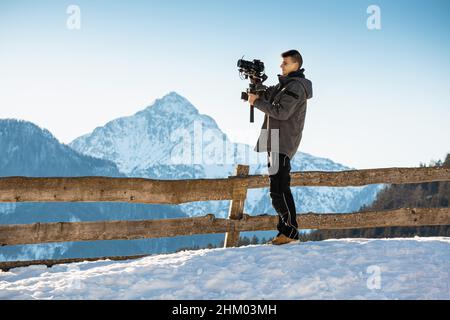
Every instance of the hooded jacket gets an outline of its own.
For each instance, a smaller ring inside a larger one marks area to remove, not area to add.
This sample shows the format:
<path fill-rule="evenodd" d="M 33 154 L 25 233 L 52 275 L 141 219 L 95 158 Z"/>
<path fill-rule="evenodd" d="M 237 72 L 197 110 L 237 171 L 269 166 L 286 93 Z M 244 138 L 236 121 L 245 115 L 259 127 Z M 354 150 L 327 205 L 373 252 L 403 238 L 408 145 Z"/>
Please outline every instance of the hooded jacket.
<path fill-rule="evenodd" d="M 264 121 L 261 130 L 257 143 L 254 149 L 257 152 L 263 152 L 272 151 L 286 154 L 291 160 L 297 151 L 301 141 L 307 107 L 307 100 L 313 97 L 312 82 L 308 79 L 306 79 L 303 73 L 304 69 L 300 69 L 285 76 L 278 75 L 279 84 L 270 87 L 254 101 L 254 107 L 265 113 Z M 278 140 L 278 149 L 276 144 Z"/>

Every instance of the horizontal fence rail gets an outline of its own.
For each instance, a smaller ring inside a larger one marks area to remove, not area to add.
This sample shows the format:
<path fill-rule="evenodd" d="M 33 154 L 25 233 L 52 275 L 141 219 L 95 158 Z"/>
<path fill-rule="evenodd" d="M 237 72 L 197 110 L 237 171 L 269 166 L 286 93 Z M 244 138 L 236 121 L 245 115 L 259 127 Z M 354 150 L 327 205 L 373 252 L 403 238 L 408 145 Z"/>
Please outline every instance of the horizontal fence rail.
<path fill-rule="evenodd" d="M 255 188 L 269 187 L 269 175 L 250 175 L 248 176 L 233 176 L 223 179 L 162 180 L 156 180 L 141 178 L 85 177 L 0 177 L 0 202 L 125 202 L 163 204 L 177 204 L 194 201 L 227 200 L 233 199 L 233 190 L 240 187 Z M 316 171 L 291 173 L 291 186 L 328 186 L 337 187 L 360 186 L 371 184 L 397 184 L 442 181 L 450 181 L 450 168 L 440 167 L 424 167 L 422 168 L 390 168 L 355 170 L 332 172 L 322 172 Z"/>
<path fill-rule="evenodd" d="M 223 179 L 159 180 L 140 178 L 87 177 L 0 177 L 0 202 L 122 202 L 164 204 L 177 204 L 194 201 L 231 200 L 229 210 L 228 218 L 216 218 L 213 213 L 200 217 L 152 220 L 122 221 L 68 222 L 0 225 L 0 246 L 6 246 L 45 243 L 111 240 L 124 240 L 184 236 L 198 234 L 225 233 L 224 247 L 238 246 L 240 232 L 253 231 L 275 230 L 279 217 L 265 214 L 253 216 L 243 213 L 247 189 L 269 187 L 269 175 L 249 175 L 249 166 L 238 165 L 233 176 Z M 402 226 L 419 226 L 450 225 L 450 208 L 401 208 L 396 210 L 349 213 L 299 213 L 297 217 L 299 229 L 345 229 Z M 396 184 L 450 181 L 450 167 L 421 167 L 419 168 L 391 168 L 322 172 L 315 171 L 291 173 L 291 186 L 326 186 L 337 187 L 360 186 L 371 184 Z M 120 260 L 143 257 L 148 255 L 125 257 L 104 257 L 84 259 L 78 258 L 74 259 L 0 262 L 0 269 L 5 270 L 15 267 L 36 264 L 52 265 L 62 263 L 97 260 L 101 259 Z"/>
<path fill-rule="evenodd" d="M 80 262 L 105 260 L 120 261 L 135 259 L 138 259 L 150 256 L 148 254 L 146 255 L 124 256 L 101 257 L 89 258 L 77 258 L 61 259 L 39 260 L 15 261 L 10 261 L 0 262 L 0 270 L 4 271 L 8 271 L 11 269 L 21 267 L 25 267 L 33 265 L 46 265 L 47 267 L 51 267 L 55 265 Z"/>
<path fill-rule="evenodd" d="M 204 234 L 225 233 L 234 230 L 240 232 L 273 230 L 278 221 L 278 217 L 271 215 L 262 215 L 252 216 L 245 214 L 241 220 L 218 218 L 210 214 L 202 217 L 151 220 L 125 221 L 77 222 L 42 223 L 11 225 L 0 225 L 0 246 L 60 242 L 69 242 L 107 240 L 124 240 L 184 236 L 196 234 Z M 426 226 L 450 224 L 450 208 L 402 208 L 397 210 L 367 212 L 344 214 L 318 214 L 312 213 L 298 214 L 297 221 L 300 229 L 344 229 L 401 226 Z"/>

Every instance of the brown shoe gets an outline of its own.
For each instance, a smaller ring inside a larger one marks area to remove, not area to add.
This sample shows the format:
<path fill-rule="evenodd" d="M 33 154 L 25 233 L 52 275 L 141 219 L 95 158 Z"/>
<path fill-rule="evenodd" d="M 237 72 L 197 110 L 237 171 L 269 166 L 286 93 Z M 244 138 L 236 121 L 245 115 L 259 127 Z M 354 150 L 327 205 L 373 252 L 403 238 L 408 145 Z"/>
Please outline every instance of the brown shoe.
<path fill-rule="evenodd" d="M 299 240 L 290 238 L 284 235 L 285 234 L 280 234 L 282 235 L 278 236 L 271 240 L 271 244 L 276 245 L 281 245 L 286 244 L 292 242 L 299 242 Z"/>

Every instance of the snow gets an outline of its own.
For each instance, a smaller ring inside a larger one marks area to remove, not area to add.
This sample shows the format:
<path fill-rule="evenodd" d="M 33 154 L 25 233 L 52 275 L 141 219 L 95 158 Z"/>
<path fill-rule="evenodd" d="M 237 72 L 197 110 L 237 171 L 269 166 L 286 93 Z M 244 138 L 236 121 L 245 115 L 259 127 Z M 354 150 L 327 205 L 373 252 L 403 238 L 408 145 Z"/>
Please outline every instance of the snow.
<path fill-rule="evenodd" d="M 136 260 L 87 262 L 50 267 L 36 266 L 12 269 L 8 272 L 0 272 L 0 299 L 274 299 L 278 300 L 299 299 L 450 299 L 450 237 L 419 238 L 407 239 L 351 239 L 329 240 L 317 242 L 293 243 L 281 246 L 257 245 L 235 248 L 209 249 L 151 256 Z"/>

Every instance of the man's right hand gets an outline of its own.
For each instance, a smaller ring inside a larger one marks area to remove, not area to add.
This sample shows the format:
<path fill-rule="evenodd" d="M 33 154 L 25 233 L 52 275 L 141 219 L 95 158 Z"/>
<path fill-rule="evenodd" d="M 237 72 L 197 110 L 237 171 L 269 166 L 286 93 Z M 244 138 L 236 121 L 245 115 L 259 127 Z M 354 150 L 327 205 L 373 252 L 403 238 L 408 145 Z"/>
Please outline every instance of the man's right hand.
<path fill-rule="evenodd" d="M 259 96 L 254 94 L 249 93 L 248 96 L 248 101 L 250 105 L 250 106 L 254 106 L 253 105 L 255 101 L 255 100 L 259 98 Z"/>

